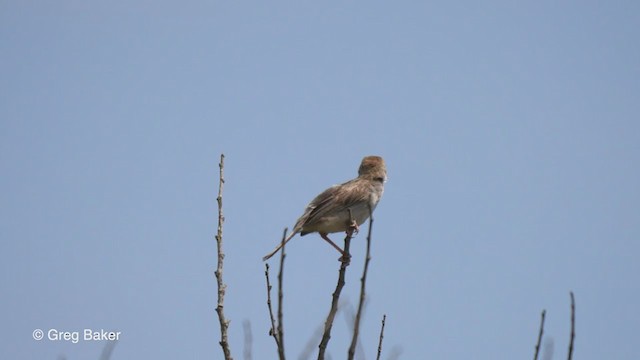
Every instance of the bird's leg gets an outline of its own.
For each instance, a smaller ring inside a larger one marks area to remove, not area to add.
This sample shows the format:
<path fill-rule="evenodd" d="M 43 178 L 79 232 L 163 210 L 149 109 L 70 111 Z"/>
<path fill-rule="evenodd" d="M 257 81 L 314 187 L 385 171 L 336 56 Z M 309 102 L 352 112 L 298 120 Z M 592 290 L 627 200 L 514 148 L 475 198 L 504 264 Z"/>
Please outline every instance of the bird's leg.
<path fill-rule="evenodd" d="M 328 239 L 327 233 L 325 233 L 319 232 L 320 236 L 326 241 L 330 244 L 338 251 L 342 254 L 342 256 L 339 261 L 345 262 L 349 262 L 352 255 L 348 254 L 337 245 L 329 238 Z"/>
<path fill-rule="evenodd" d="M 352 236 L 359 233 L 359 227 L 355 219 L 352 219 L 346 232 L 346 233 L 348 236 Z"/>
<path fill-rule="evenodd" d="M 359 232 L 359 227 L 356 220 L 354 219 L 351 208 L 348 208 L 350 222 L 348 223 L 348 227 L 346 231 L 346 235 L 350 237 L 351 237 Z"/>
<path fill-rule="evenodd" d="M 344 251 L 329 238 L 328 239 L 327 233 L 322 233 L 321 231 L 320 235 L 322 238 L 330 244 L 338 251 L 342 254 L 344 255 Z"/>

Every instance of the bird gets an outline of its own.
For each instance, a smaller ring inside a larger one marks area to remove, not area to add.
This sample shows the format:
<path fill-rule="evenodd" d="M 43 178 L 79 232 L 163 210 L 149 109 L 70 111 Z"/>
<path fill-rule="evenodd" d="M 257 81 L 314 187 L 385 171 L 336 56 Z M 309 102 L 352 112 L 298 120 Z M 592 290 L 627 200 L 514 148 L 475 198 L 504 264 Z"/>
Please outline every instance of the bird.
<path fill-rule="evenodd" d="M 359 226 L 367 220 L 381 199 L 384 189 L 384 185 L 387 180 L 387 172 L 385 162 L 381 156 L 366 156 L 362 160 L 358 170 L 358 177 L 344 183 L 332 186 L 325 190 L 313 199 L 306 207 L 304 212 L 296 222 L 291 233 L 272 251 L 263 257 L 264 262 L 275 254 L 298 233 L 302 236 L 316 232 L 326 241 L 342 254 L 341 261 L 348 261 L 349 256 L 327 236 L 329 233 L 357 231 Z"/>

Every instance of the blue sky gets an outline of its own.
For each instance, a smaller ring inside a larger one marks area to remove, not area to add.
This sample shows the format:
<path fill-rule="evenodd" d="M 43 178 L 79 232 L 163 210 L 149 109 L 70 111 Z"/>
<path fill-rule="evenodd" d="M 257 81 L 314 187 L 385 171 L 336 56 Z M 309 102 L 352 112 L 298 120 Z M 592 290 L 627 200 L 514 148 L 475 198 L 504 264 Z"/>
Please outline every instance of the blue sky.
<path fill-rule="evenodd" d="M 33 329 L 75 331 L 86 328 L 122 331 L 112 359 L 155 358 L 222 359 L 215 307 L 215 248 L 217 173 L 220 152 L 226 154 L 225 229 L 227 311 L 233 357 L 242 359 L 243 321 L 251 322 L 254 359 L 276 359 L 266 307 L 263 257 L 279 240 L 284 227 L 293 225 L 309 200 L 326 187 L 353 178 L 363 155 L 380 155 L 386 159 L 390 179 L 375 216 L 366 313 L 361 330 L 363 358 L 374 359 L 380 318 L 387 314 L 383 359 L 400 352 L 403 359 L 497 359 L 532 358 L 541 309 L 548 310 L 544 346 L 554 350 L 554 359 L 565 358 L 569 334 L 569 291 L 576 292 L 577 330 L 574 359 L 637 359 L 640 328 L 640 261 L 640 121 L 640 6 L 634 2 L 395 2 L 161 2 L 12 1 L 0 3 L 0 159 L 2 198 L 0 205 L 0 307 L 4 324 L 0 344 L 0 358 L 97 359 L 105 342 L 33 341 Z M 285 278 L 285 326 L 288 358 L 297 358 L 325 319 L 337 277 L 337 253 L 315 234 L 289 242 Z M 349 341 L 348 308 L 356 306 L 366 238 L 362 233 L 352 242 L 353 258 L 343 295 L 345 311 L 338 316 L 329 350 L 334 359 L 344 358 Z"/>

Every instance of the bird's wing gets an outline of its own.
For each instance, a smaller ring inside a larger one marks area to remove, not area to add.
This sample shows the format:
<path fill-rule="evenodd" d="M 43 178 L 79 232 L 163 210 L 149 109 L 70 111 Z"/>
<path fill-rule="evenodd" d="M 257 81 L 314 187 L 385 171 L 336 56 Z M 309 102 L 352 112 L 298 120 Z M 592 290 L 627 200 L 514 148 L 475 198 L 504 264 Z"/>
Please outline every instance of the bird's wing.
<path fill-rule="evenodd" d="M 327 189 L 312 200 L 301 217 L 296 224 L 296 229 L 299 225 L 301 229 L 306 224 L 312 224 L 329 214 L 336 214 L 346 210 L 366 200 L 369 194 L 367 191 L 358 191 L 358 187 L 355 182 L 359 179 L 355 179 L 339 185 L 335 185 Z"/>

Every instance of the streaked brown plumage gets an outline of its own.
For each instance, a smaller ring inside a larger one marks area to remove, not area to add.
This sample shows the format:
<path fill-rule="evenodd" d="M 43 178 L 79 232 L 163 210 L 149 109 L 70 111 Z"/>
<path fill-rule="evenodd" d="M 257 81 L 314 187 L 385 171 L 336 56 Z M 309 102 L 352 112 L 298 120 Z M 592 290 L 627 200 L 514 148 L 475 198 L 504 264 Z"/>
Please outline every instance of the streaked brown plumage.
<path fill-rule="evenodd" d="M 344 251 L 327 237 L 328 233 L 347 231 L 353 226 L 348 209 L 358 226 L 365 222 L 378 203 L 382 195 L 387 177 L 386 167 L 383 159 L 378 156 L 367 156 L 362 161 L 358 171 L 358 177 L 342 184 L 332 186 L 321 193 L 308 204 L 303 214 L 297 221 L 292 231 L 283 242 L 286 243 L 298 233 L 302 236 L 310 233 L 317 232 L 336 249 L 344 255 Z M 267 260 L 280 250 L 283 245 L 282 241 L 273 251 L 262 258 Z"/>

